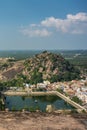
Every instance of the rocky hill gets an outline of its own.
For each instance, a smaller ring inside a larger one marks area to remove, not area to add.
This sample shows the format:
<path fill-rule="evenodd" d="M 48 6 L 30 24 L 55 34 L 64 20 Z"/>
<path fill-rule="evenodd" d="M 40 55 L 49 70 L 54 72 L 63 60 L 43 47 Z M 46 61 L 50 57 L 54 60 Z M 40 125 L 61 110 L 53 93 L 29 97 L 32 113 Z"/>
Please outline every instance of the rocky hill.
<path fill-rule="evenodd" d="M 32 57 L 28 59 L 21 61 L 7 61 L 3 64 L 0 67 L 0 79 L 3 80 L 22 79 L 23 82 L 28 82 L 33 83 L 42 82 L 44 80 L 48 80 L 52 82 L 68 80 L 70 80 L 74 79 L 79 78 L 79 70 L 77 69 L 66 60 L 60 55 L 59 55 L 45 51 Z"/>
<path fill-rule="evenodd" d="M 25 61 L 16 61 L 12 59 L 6 58 L 0 58 L 0 81 L 5 81 L 10 80 L 16 77 L 17 74 L 22 72 L 24 67 L 23 62 Z"/>
<path fill-rule="evenodd" d="M 77 69 L 67 61 L 60 55 L 55 54 L 45 51 L 43 53 L 35 55 L 33 58 L 28 59 L 24 62 L 25 70 L 23 73 L 24 75 L 28 75 L 28 78 L 31 80 L 33 80 L 37 82 L 37 79 L 40 83 L 40 81 L 45 80 L 50 80 L 52 82 L 64 80 L 70 80 L 74 79 L 79 78 L 79 70 Z"/>

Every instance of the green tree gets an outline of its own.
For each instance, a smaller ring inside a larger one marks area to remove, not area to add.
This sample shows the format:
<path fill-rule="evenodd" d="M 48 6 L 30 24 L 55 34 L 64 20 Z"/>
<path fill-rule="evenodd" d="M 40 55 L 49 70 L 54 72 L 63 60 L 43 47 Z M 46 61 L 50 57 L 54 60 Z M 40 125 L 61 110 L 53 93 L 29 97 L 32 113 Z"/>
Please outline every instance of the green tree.
<path fill-rule="evenodd" d="M 32 84 L 36 84 L 42 82 L 43 82 L 42 73 L 38 72 L 37 69 L 35 69 L 31 76 L 30 83 Z"/>
<path fill-rule="evenodd" d="M 73 99 L 72 100 L 77 103 L 81 105 L 82 105 L 82 101 L 76 96 L 75 96 L 71 98 Z"/>

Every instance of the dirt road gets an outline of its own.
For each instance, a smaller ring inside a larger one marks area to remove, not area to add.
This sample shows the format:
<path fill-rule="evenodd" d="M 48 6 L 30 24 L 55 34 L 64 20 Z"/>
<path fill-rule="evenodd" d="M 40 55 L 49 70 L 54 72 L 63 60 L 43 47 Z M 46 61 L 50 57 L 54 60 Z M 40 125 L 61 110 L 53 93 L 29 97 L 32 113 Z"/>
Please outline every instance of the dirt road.
<path fill-rule="evenodd" d="M 39 113 L 29 113 L 13 112 L 14 113 L 10 112 L 0 112 L 0 130 L 87 130 L 87 114 L 81 115 L 69 115 L 59 114 L 55 114 Z"/>

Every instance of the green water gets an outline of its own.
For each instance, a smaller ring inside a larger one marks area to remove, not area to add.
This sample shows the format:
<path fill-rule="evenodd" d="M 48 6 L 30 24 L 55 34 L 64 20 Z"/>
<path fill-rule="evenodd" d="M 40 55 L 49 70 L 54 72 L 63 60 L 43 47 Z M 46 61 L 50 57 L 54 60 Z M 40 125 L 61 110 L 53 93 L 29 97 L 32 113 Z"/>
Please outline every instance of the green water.
<path fill-rule="evenodd" d="M 41 109 L 39 110 L 44 111 L 46 110 L 46 106 L 48 105 L 52 105 L 56 108 L 54 109 L 73 109 L 73 107 L 60 98 L 56 96 L 34 96 L 30 97 L 18 96 L 7 96 L 6 99 L 6 107 L 10 109 L 11 110 L 20 110 L 24 108 L 27 110 L 31 111 L 31 110 L 33 111 L 37 109 Z"/>

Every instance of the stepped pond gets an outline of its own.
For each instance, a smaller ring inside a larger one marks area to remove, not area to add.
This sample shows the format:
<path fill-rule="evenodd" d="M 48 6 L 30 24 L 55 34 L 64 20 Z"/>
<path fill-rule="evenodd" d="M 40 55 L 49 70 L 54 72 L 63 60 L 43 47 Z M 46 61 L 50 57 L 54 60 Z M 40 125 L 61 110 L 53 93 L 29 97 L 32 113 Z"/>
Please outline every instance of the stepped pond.
<path fill-rule="evenodd" d="M 38 109 L 39 109 L 44 112 L 46 111 L 46 109 L 47 105 L 51 105 L 54 106 L 55 109 L 74 109 L 73 107 L 60 98 L 56 96 L 34 96 L 30 97 L 20 96 L 6 96 L 5 100 L 6 108 L 9 108 L 9 110 L 19 110 L 26 109 L 24 110 L 34 111 Z"/>

